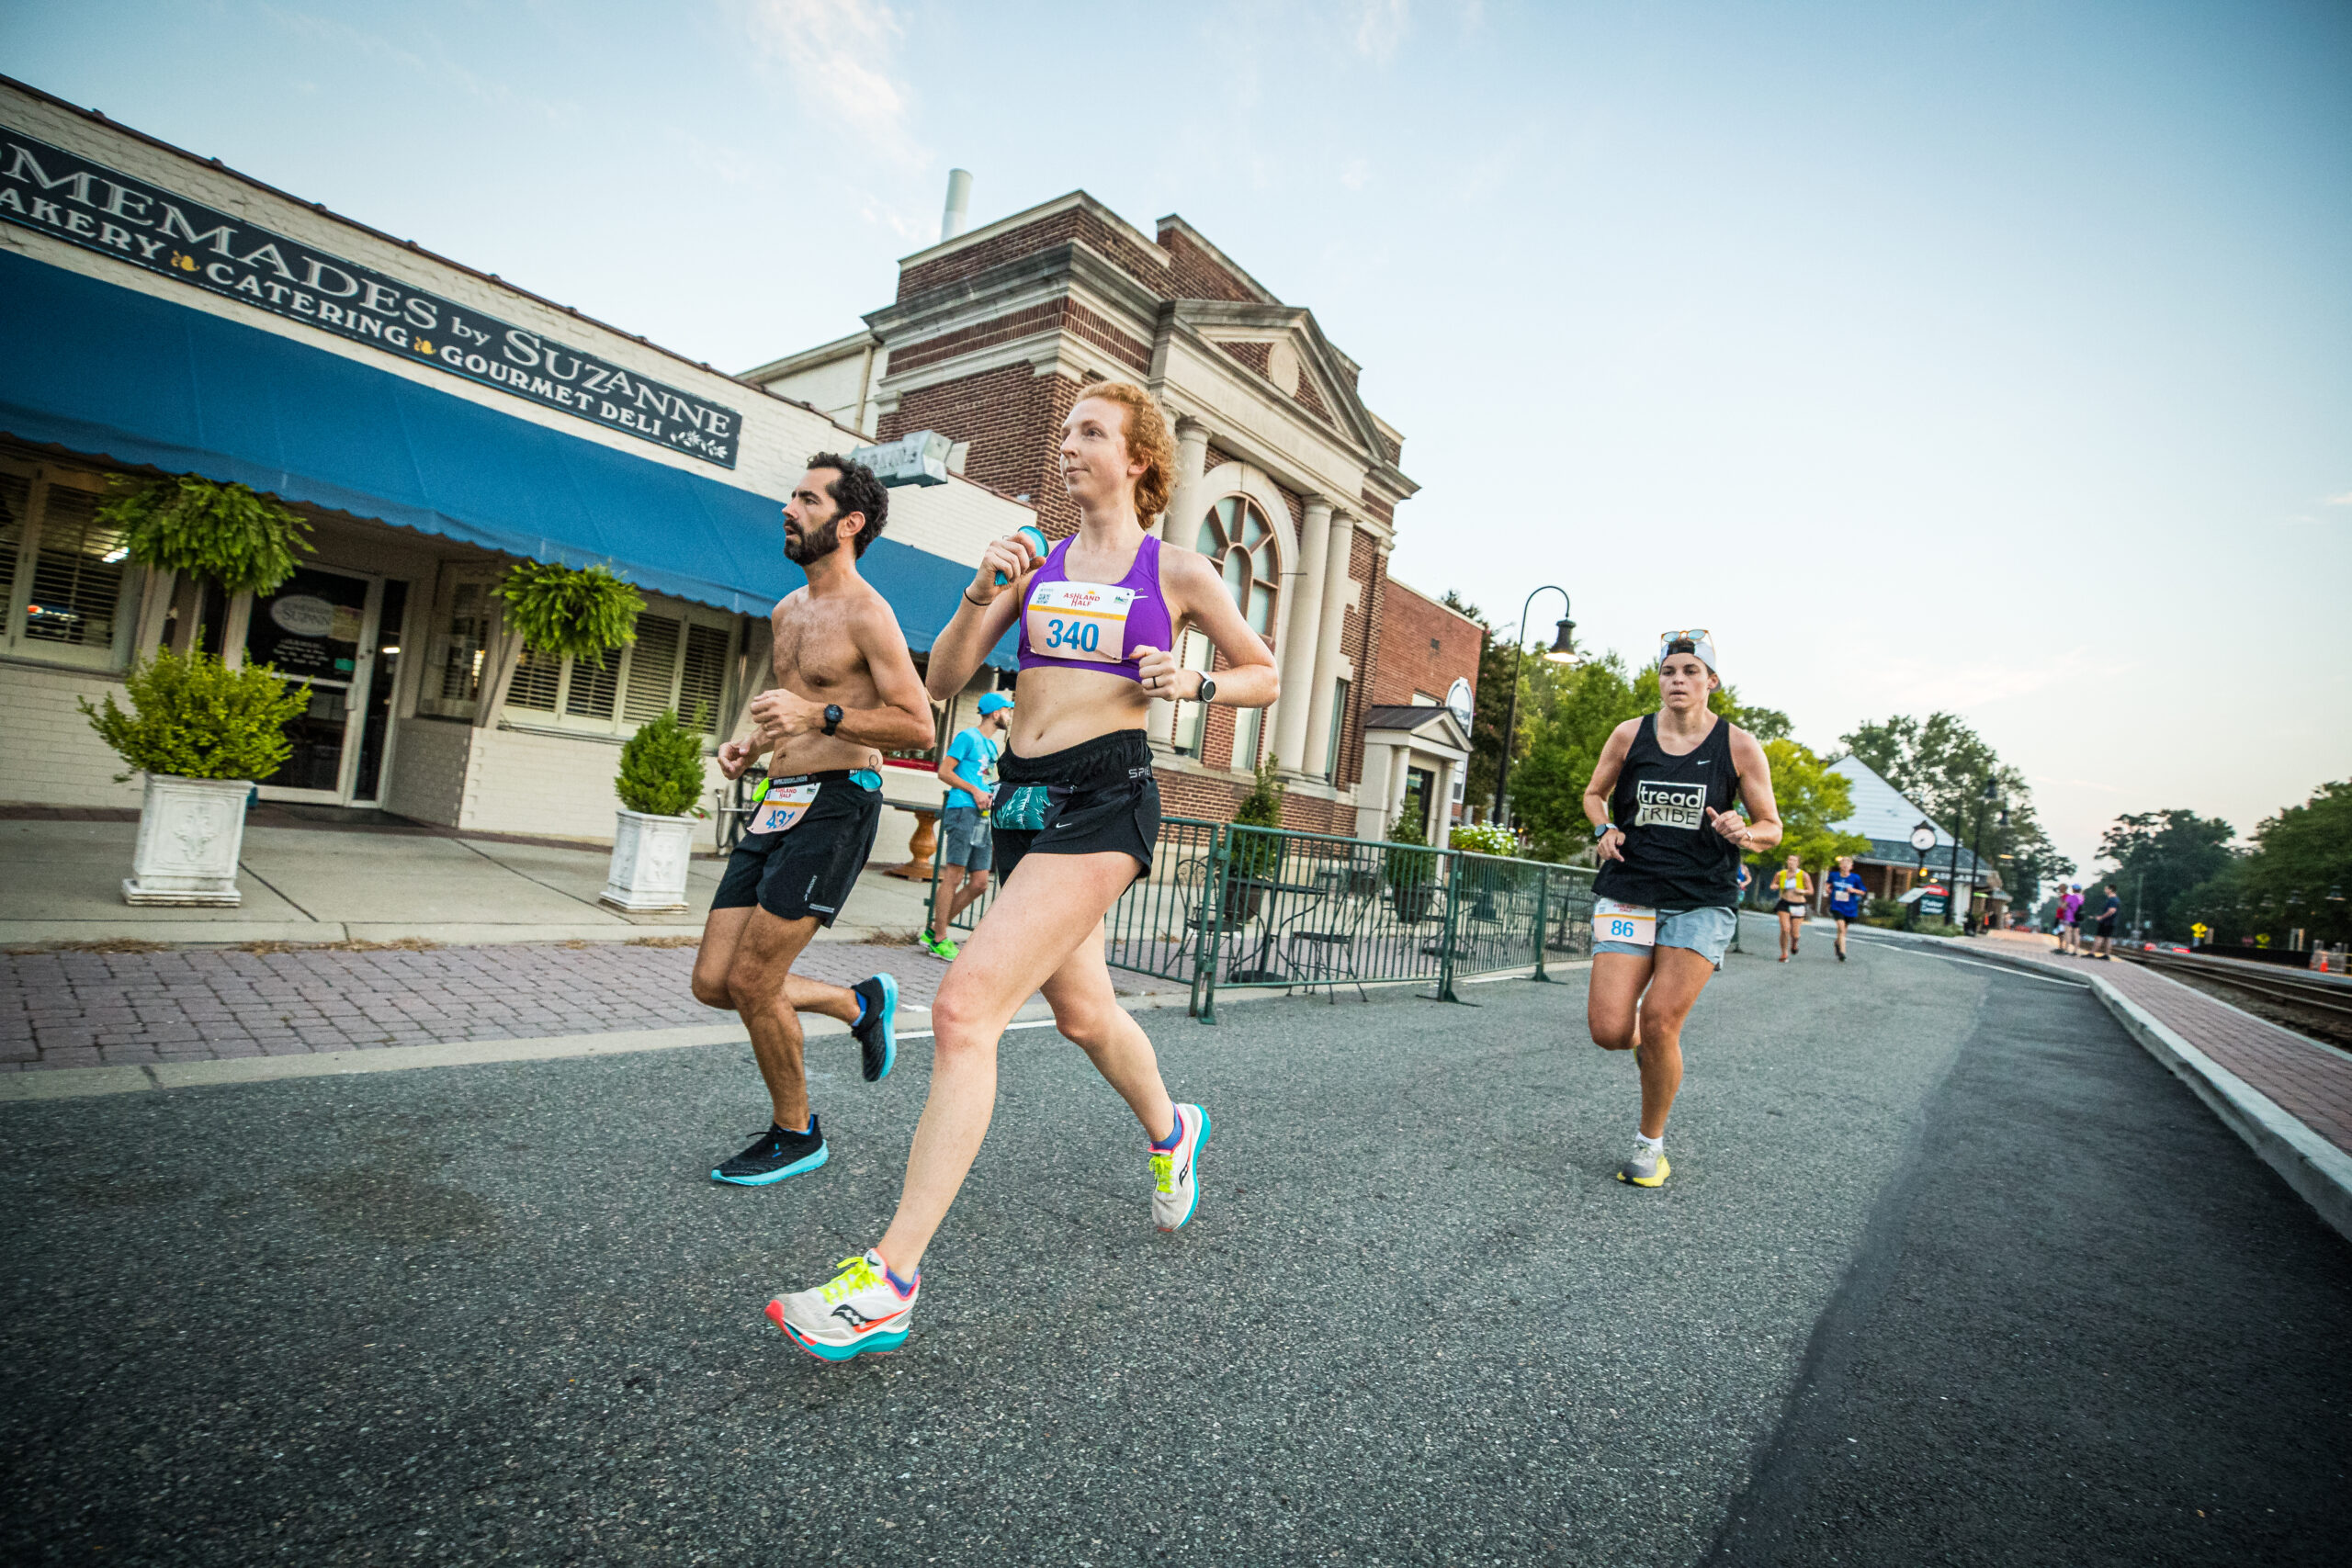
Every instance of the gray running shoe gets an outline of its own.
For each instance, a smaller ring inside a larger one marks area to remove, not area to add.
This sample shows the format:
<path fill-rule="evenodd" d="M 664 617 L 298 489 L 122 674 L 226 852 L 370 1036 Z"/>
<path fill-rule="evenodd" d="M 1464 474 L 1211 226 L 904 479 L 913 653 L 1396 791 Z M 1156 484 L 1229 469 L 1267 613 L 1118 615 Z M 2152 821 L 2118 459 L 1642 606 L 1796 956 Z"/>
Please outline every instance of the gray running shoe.
<path fill-rule="evenodd" d="M 1614 1173 L 1620 1181 L 1645 1188 L 1660 1187 L 1670 1174 L 1670 1167 L 1660 1147 L 1636 1140 L 1633 1156 Z"/>

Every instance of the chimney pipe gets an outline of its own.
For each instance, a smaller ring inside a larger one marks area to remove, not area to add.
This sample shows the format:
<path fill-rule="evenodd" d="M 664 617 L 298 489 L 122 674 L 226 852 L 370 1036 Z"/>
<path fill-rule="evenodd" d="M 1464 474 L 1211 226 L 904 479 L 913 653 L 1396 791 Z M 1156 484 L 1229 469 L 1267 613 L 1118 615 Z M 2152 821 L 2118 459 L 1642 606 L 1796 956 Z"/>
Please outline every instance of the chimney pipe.
<path fill-rule="evenodd" d="M 959 236 L 966 230 L 972 177 L 968 171 L 957 168 L 950 171 L 946 198 L 943 216 L 940 243 L 944 243 Z"/>

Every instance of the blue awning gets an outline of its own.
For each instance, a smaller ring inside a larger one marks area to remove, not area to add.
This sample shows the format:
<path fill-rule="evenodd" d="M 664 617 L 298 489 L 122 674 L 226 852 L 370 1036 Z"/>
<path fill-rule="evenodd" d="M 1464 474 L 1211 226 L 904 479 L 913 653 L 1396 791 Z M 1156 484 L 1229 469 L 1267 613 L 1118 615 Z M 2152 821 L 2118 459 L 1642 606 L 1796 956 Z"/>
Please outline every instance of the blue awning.
<path fill-rule="evenodd" d="M 806 579 L 785 557 L 780 501 L 509 415 L 322 348 L 0 251 L 0 430 L 23 440 L 120 462 L 243 484 L 287 500 L 377 519 L 513 555 L 582 567 L 602 562 L 652 592 L 759 616 Z M 925 651 L 954 613 L 972 569 L 883 537 L 860 560 L 861 572 L 891 602 L 914 651 Z M 1011 668 L 1010 637 L 989 662 Z"/>

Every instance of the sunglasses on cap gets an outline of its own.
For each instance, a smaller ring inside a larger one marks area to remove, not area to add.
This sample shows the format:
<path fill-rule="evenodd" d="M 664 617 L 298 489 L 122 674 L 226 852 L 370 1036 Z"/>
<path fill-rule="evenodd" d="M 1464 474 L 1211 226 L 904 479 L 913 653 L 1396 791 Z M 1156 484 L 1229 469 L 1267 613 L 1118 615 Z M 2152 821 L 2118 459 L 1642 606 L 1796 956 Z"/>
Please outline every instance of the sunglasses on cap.
<path fill-rule="evenodd" d="M 1662 632 L 1660 636 L 1659 662 L 1677 653 L 1690 653 L 1699 657 L 1711 671 L 1715 668 L 1715 656 L 1711 631 L 1705 628 L 1687 628 Z"/>

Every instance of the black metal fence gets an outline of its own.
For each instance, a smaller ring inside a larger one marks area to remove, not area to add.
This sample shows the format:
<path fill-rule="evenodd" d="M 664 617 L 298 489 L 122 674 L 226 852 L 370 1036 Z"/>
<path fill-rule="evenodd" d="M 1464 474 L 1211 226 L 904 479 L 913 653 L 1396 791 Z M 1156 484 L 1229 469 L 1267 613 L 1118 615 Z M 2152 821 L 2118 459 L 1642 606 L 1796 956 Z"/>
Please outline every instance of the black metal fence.
<path fill-rule="evenodd" d="M 1527 968 L 1542 979 L 1547 960 L 1590 953 L 1593 872 L 1548 863 L 1171 817 L 1162 821 L 1151 874 L 1135 883 L 1106 917 L 1106 956 L 1111 966 L 1192 986 L 1192 1013 L 1212 1022 L 1218 988 L 1323 989 L 1335 1002 L 1340 989 L 1397 983 L 1429 983 L 1441 999 L 1456 1000 L 1455 984 L 1476 976 Z M 950 921 L 957 934 L 975 930 L 994 888 Z"/>

